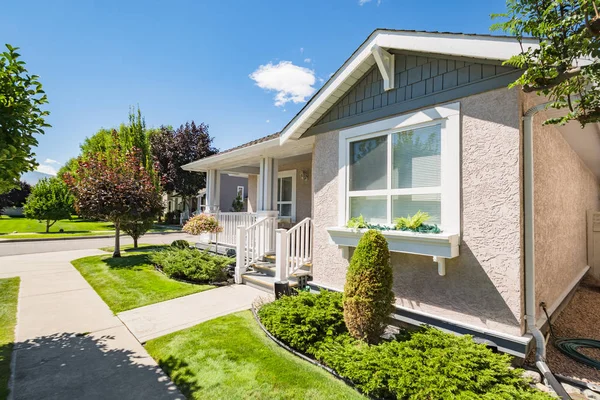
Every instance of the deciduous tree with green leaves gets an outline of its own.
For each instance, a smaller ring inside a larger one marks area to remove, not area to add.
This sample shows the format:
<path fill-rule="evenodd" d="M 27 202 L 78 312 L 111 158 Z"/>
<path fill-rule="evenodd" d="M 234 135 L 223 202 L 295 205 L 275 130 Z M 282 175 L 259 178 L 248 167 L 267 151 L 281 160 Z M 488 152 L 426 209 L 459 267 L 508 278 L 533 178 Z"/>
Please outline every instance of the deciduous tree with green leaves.
<path fill-rule="evenodd" d="M 61 180 L 57 178 L 47 178 L 41 180 L 32 188 L 31 193 L 27 198 L 24 208 L 25 217 L 46 222 L 46 233 L 48 233 L 50 228 L 59 220 L 64 219 L 70 219 L 73 212 L 73 198 L 66 184 Z"/>
<path fill-rule="evenodd" d="M 49 127 L 45 120 L 50 112 L 41 110 L 42 106 L 48 102 L 37 75 L 30 75 L 25 67 L 25 62 L 19 59 L 18 48 L 6 44 L 7 51 L 0 53 L 0 193 L 4 193 L 18 186 L 21 174 L 28 171 L 34 170 L 37 165 L 32 150 L 38 143 L 35 134 L 44 134 L 44 128 Z"/>
<path fill-rule="evenodd" d="M 598 60 L 600 56 L 600 15 L 598 9 L 597 0 L 507 0 L 507 12 L 500 14 L 493 14 L 492 18 L 500 18 L 504 20 L 493 25 L 492 30 L 500 30 L 517 37 L 523 50 L 505 63 L 523 69 L 525 73 L 510 86 L 522 85 L 524 92 L 535 92 L 547 96 L 552 103 L 550 107 L 557 109 L 567 108 L 568 112 L 565 116 L 548 120 L 546 123 L 563 124 L 576 119 L 582 126 L 600 121 L 600 64 Z M 522 40 L 527 37 L 539 39 L 540 47 L 527 47 Z"/>

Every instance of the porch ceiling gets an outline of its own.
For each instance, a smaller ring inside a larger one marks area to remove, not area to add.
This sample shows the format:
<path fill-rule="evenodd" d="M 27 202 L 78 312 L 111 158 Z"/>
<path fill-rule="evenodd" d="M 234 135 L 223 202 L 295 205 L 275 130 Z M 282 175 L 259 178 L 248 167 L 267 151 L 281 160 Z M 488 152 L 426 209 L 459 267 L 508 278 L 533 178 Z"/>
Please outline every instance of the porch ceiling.
<path fill-rule="evenodd" d="M 250 146 L 241 148 L 195 161 L 182 167 L 186 171 L 204 172 L 215 169 L 225 172 L 252 174 L 259 165 L 261 158 L 269 157 L 277 159 L 289 158 L 312 153 L 314 142 L 314 136 L 297 141 L 280 144 L 279 138 L 273 139 Z"/>

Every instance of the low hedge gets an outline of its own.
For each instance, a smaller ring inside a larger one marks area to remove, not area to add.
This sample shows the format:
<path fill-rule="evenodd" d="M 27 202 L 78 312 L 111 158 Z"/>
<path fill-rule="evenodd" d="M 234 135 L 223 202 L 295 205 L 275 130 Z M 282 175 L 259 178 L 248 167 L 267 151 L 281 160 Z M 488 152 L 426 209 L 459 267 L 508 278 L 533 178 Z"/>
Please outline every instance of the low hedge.
<path fill-rule="evenodd" d="M 533 388 L 522 378 L 520 370 L 510 368 L 511 356 L 494 353 L 484 345 L 475 343 L 469 335 L 457 336 L 429 327 L 410 332 L 404 332 L 393 340 L 387 340 L 373 346 L 353 338 L 348 333 L 343 321 L 342 294 L 323 291 L 318 294 L 302 293 L 296 296 L 289 296 L 263 306 L 258 312 L 260 320 L 269 332 L 292 348 L 311 356 L 349 380 L 360 390 L 371 397 L 385 399 L 510 399 L 545 400 L 553 398 Z"/>
<path fill-rule="evenodd" d="M 205 251 L 201 251 L 193 248 L 183 248 L 171 247 L 164 250 L 151 254 L 151 262 L 161 268 L 164 273 L 171 278 L 180 279 L 201 283 L 222 282 L 227 279 L 226 269 L 234 260 L 230 258 L 221 256 L 213 255 Z"/>

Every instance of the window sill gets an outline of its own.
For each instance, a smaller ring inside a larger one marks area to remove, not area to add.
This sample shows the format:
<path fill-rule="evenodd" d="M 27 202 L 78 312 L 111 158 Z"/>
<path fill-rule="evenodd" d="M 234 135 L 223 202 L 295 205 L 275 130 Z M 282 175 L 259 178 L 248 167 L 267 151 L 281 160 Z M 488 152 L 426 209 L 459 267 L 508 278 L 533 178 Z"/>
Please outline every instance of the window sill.
<path fill-rule="evenodd" d="M 438 234 L 409 232 L 405 231 L 380 231 L 388 242 L 390 252 L 397 252 L 445 258 L 453 258 L 459 255 L 460 234 L 448 234 L 443 232 Z M 346 227 L 332 227 L 327 229 L 330 236 L 331 241 L 335 244 L 342 247 L 356 247 L 363 234 L 367 229 L 354 230 Z"/>

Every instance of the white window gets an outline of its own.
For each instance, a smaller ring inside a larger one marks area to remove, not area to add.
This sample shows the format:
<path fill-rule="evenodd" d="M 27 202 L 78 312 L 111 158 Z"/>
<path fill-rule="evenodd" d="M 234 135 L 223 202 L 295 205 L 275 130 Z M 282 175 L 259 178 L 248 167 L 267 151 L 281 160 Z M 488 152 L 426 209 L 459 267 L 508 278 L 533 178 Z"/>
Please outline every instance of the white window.
<path fill-rule="evenodd" d="M 279 212 L 279 218 L 288 218 L 292 221 L 295 221 L 296 217 L 296 170 L 290 170 L 288 171 L 283 171 L 278 173 L 277 209 Z"/>
<path fill-rule="evenodd" d="M 361 215 L 371 224 L 392 225 L 395 218 L 414 214 L 419 210 L 428 213 L 431 217 L 428 223 L 436 224 L 446 231 L 460 231 L 459 184 L 459 129 L 459 103 L 449 105 L 380 121 L 340 131 L 340 225 L 344 225 L 348 219 Z"/>
<path fill-rule="evenodd" d="M 240 197 L 240 198 L 243 202 L 244 198 L 244 186 L 237 186 L 237 192 L 236 197 Z"/>

